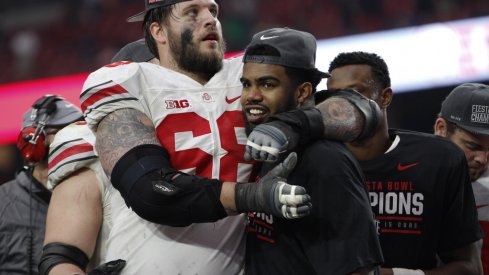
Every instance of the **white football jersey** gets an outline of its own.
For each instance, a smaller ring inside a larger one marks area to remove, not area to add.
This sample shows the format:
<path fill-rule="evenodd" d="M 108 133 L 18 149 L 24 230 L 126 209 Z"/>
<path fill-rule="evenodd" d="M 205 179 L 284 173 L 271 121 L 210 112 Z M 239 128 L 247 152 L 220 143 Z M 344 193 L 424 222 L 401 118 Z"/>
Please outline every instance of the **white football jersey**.
<path fill-rule="evenodd" d="M 50 145 L 49 156 L 48 188 L 53 189 L 74 172 L 82 168 L 88 168 L 95 172 L 102 197 L 103 223 L 100 229 L 95 250 L 90 262 L 90 266 L 94 267 L 105 261 L 106 253 L 106 242 L 112 225 L 111 210 L 110 206 L 111 196 L 120 196 L 118 192 L 112 192 L 113 188 L 109 180 L 106 176 L 101 166 L 94 148 L 95 141 L 95 137 L 85 122 L 76 122 L 67 126 L 59 131 Z"/>
<path fill-rule="evenodd" d="M 243 156 L 246 142 L 245 125 L 241 111 L 240 98 L 242 86 L 239 80 L 242 68 L 241 57 L 224 61 L 223 69 L 207 83 L 203 85 L 184 75 L 154 64 L 120 62 L 102 68 L 90 75 L 84 85 L 81 97 L 81 104 L 88 123 L 92 130 L 96 130 L 97 124 L 108 114 L 121 108 L 133 108 L 146 114 L 153 121 L 159 141 L 169 153 L 172 167 L 187 173 L 228 181 L 249 182 L 253 163 L 243 161 Z M 245 221 L 243 215 L 228 217 L 217 222 L 195 224 L 185 227 L 173 227 L 155 224 L 142 219 L 129 209 L 120 197 L 112 199 L 114 225 L 108 241 L 108 260 L 119 259 L 128 260 L 123 272 L 128 274 L 237 274 L 242 271 L 244 260 L 244 235 Z"/>

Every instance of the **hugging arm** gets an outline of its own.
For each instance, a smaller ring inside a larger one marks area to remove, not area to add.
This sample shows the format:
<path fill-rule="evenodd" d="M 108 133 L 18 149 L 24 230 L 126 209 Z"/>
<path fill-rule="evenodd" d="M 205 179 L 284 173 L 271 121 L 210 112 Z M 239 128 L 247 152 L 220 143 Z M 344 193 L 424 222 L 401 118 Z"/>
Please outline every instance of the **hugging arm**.
<path fill-rule="evenodd" d="M 269 198 L 280 198 L 287 194 L 287 188 L 282 188 L 289 186 L 284 179 L 278 180 L 279 176 L 264 178 L 259 183 L 270 188 L 258 188 L 258 184 L 226 182 L 186 174 L 171 168 L 168 152 L 161 146 L 157 138 L 152 121 L 144 114 L 134 109 L 120 109 L 109 114 L 99 123 L 96 135 L 96 146 L 102 166 L 114 186 L 121 194 L 128 206 L 141 217 L 155 223 L 177 226 L 184 226 L 197 222 L 212 222 L 225 217 L 229 213 L 251 211 L 277 212 L 282 214 L 282 209 L 301 207 L 309 204 L 308 197 L 304 192 L 297 194 L 295 200 L 274 200 Z M 246 185 L 248 192 L 236 192 Z M 243 208 L 236 208 L 237 202 Z M 236 199 L 236 194 L 241 197 Z"/>
<path fill-rule="evenodd" d="M 318 103 L 315 108 L 301 109 L 276 114 L 270 118 L 269 122 L 256 126 L 248 137 L 245 158 L 272 162 L 278 160 L 280 153 L 291 151 L 299 144 L 306 144 L 312 141 L 323 138 L 346 142 L 368 138 L 374 131 L 378 125 L 380 112 L 378 105 L 373 101 L 353 90 L 346 89 L 342 90 L 317 92 L 316 98 Z"/>

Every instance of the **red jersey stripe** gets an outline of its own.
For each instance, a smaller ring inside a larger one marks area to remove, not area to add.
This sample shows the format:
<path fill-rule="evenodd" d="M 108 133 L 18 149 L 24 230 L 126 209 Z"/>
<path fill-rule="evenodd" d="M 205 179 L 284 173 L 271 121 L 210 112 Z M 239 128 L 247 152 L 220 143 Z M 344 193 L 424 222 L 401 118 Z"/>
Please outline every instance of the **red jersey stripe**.
<path fill-rule="evenodd" d="M 97 102 L 103 99 L 114 95 L 118 95 L 128 93 L 128 91 L 126 90 L 121 86 L 117 84 L 112 86 L 111 86 L 100 90 L 94 93 L 81 103 L 81 108 L 84 113 L 88 107 L 92 106 Z"/>
<path fill-rule="evenodd" d="M 82 143 L 75 146 L 68 148 L 64 150 L 51 161 L 49 162 L 48 167 L 49 170 L 56 166 L 57 165 L 64 160 L 75 155 L 88 152 L 93 151 L 93 146 L 89 143 Z"/>

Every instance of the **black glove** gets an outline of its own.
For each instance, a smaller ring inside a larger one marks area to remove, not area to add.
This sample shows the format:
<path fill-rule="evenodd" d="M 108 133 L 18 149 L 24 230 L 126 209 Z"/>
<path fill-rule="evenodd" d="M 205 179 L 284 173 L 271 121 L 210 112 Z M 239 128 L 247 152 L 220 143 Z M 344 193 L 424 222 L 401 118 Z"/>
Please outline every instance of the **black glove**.
<path fill-rule="evenodd" d="M 305 188 L 300 186 L 290 185 L 286 182 L 286 178 L 293 169 L 297 161 L 297 155 L 294 151 L 281 163 L 276 166 L 256 183 L 236 184 L 235 199 L 236 207 L 238 212 L 263 212 L 270 213 L 276 216 L 290 219 L 295 218 L 300 218 L 309 215 L 312 206 L 310 197 L 306 192 Z"/>
<path fill-rule="evenodd" d="M 125 266 L 127 261 L 119 259 L 117 260 L 109 261 L 109 262 L 102 264 L 101 264 L 93 269 L 86 274 L 90 275 L 118 275 Z"/>
<path fill-rule="evenodd" d="M 312 108 L 310 109 L 298 109 L 291 111 L 279 113 L 270 117 L 268 122 L 257 125 L 248 136 L 246 148 L 244 157 L 247 161 L 253 159 L 258 161 L 273 162 L 278 161 L 280 153 L 288 152 L 294 149 L 299 144 L 305 144 L 313 140 L 321 139 L 324 129 L 321 113 L 316 109 Z"/>

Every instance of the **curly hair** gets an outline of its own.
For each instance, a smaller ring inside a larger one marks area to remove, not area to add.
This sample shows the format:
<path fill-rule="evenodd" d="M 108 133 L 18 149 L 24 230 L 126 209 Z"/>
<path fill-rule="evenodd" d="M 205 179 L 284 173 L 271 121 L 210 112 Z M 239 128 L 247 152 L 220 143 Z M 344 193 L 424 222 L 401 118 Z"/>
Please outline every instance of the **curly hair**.
<path fill-rule="evenodd" d="M 388 67 L 383 58 L 378 55 L 374 53 L 369 53 L 361 51 L 357 51 L 353 52 L 341 53 L 334 58 L 329 67 L 329 72 L 330 72 L 337 68 L 349 65 L 366 65 L 370 66 L 373 78 L 376 83 L 379 84 L 381 89 L 383 89 L 391 86 L 391 81 L 390 79 Z"/>

